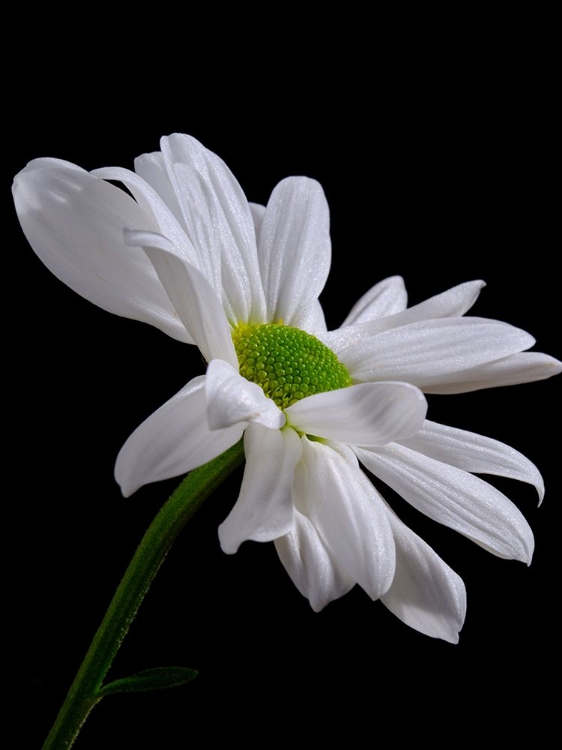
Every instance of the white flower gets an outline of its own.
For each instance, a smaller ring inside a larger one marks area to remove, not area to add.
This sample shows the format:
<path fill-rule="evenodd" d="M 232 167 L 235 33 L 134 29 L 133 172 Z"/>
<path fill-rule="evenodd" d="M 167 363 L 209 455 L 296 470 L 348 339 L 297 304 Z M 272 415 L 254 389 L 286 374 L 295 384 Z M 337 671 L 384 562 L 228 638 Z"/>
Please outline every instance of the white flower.
<path fill-rule="evenodd" d="M 401 523 L 360 468 L 359 462 L 425 514 L 462 533 L 499 556 L 531 561 L 533 536 L 523 516 L 507 498 L 472 473 L 491 473 L 533 483 L 542 497 L 543 487 L 539 472 L 522 454 L 494 440 L 424 421 L 427 405 L 422 393 L 452 393 L 547 378 L 560 370 L 559 363 L 544 354 L 522 353 L 535 342 L 527 333 L 502 322 L 465 317 L 484 283 L 468 282 L 407 310 L 403 279 L 394 277 L 378 284 L 358 302 L 340 329 L 328 333 L 319 299 L 330 265 L 329 214 L 319 183 L 303 177 L 286 178 L 275 189 L 266 208 L 248 203 L 238 183 L 221 160 L 190 137 L 176 134 L 161 140 L 161 152 L 139 156 L 133 172 L 115 167 L 88 172 L 59 159 L 35 159 L 15 178 L 14 197 L 22 228 L 35 251 L 52 272 L 82 295 L 110 312 L 151 323 L 180 341 L 197 344 L 208 364 L 206 374 L 196 377 L 135 430 L 116 459 L 116 478 L 127 496 L 146 483 L 183 474 L 219 455 L 244 436 L 246 466 L 239 498 L 218 532 L 223 550 L 232 554 L 244 540 L 275 541 L 279 556 L 296 585 L 317 611 L 357 583 L 374 599 L 380 598 L 402 621 L 428 635 L 455 642 L 465 617 L 464 583 L 427 544 Z M 131 195 L 107 181 L 120 181 Z"/>

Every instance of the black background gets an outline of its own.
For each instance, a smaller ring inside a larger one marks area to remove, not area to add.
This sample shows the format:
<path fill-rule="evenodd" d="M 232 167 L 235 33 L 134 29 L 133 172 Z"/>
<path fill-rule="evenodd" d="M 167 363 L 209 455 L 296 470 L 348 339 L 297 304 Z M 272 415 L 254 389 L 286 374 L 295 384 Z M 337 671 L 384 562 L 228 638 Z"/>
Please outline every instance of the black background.
<path fill-rule="evenodd" d="M 108 74 L 81 68 L 86 53 L 78 42 L 69 58 L 60 49 L 14 90 L 9 109 L 4 200 L 10 237 L 3 248 L 11 269 L 5 278 L 10 387 L 5 428 L 11 449 L 6 469 L 6 580 L 19 586 L 9 610 L 6 673 L 25 720 L 17 720 L 23 747 L 40 747 L 116 586 L 147 525 L 178 482 L 154 484 L 123 500 L 111 474 L 118 450 L 133 429 L 202 368 L 197 352 L 144 325 L 108 314 L 79 297 L 49 273 L 26 244 L 7 193 L 13 175 L 34 157 L 55 156 L 88 167 L 131 166 L 135 155 L 157 149 L 160 135 L 188 131 L 226 161 L 250 199 L 264 204 L 276 183 L 286 175 L 305 174 L 322 182 L 331 209 L 333 264 L 322 300 L 330 327 L 337 327 L 356 299 L 378 280 L 395 273 L 405 277 L 411 305 L 463 281 L 482 277 L 487 283 L 472 313 L 511 322 L 537 336 L 537 349 L 561 357 L 558 322 L 559 210 L 552 187 L 557 143 L 548 49 L 484 46 L 466 44 L 457 60 L 425 49 L 400 66 L 396 57 L 366 68 L 364 59 L 326 72 L 323 58 L 312 58 L 289 72 L 225 65 L 221 79 L 202 78 L 192 58 L 164 93 L 168 70 L 140 72 L 132 60 Z M 345 730 L 349 745 L 366 732 L 370 743 L 382 725 L 399 737 L 436 741 L 482 734 L 503 739 L 527 726 L 536 727 L 542 708 L 543 676 L 553 657 L 556 638 L 553 608 L 558 588 L 559 380 L 449 397 L 430 396 L 429 418 L 501 439 L 526 454 L 542 470 L 548 490 L 539 510 L 533 488 L 513 482 L 491 480 L 521 508 L 536 534 L 537 549 L 531 567 L 493 557 L 458 535 L 419 516 L 387 491 L 402 517 L 466 580 L 469 610 L 459 644 L 454 646 L 415 633 L 357 588 L 315 615 L 287 577 L 271 544 L 245 543 L 235 557 L 220 552 L 216 530 L 235 500 L 241 474 L 237 472 L 190 522 L 160 571 L 111 670 L 114 678 L 154 666 L 177 664 L 198 668 L 198 680 L 178 690 L 108 699 L 93 711 L 76 744 L 76 749 L 131 747 L 175 748 L 238 737 L 248 743 L 309 737 Z M 78 85 L 64 74 L 64 66 L 80 69 Z M 129 88 L 145 76 L 145 87 Z M 546 732 L 548 713 L 539 722 Z"/>

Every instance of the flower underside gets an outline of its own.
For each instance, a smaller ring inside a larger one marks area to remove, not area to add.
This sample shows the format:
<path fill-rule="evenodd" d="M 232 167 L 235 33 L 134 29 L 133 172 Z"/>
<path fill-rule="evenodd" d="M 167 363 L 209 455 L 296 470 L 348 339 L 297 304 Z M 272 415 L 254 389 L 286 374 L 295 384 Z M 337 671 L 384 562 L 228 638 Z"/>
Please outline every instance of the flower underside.
<path fill-rule="evenodd" d="M 314 394 L 344 388 L 352 384 L 349 372 L 332 351 L 316 338 L 300 329 L 277 323 L 273 324 L 250 325 L 241 324 L 233 332 L 232 336 L 240 367 L 240 375 L 260 386 L 268 397 L 272 399 L 280 409 L 285 409 L 301 399 Z"/>

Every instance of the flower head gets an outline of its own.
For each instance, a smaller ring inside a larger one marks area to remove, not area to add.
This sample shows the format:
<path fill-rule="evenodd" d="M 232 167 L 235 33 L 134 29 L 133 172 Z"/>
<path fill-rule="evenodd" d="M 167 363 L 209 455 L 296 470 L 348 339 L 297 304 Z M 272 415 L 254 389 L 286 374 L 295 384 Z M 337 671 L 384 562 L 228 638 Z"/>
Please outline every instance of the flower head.
<path fill-rule="evenodd" d="M 246 464 L 239 498 L 218 531 L 223 550 L 233 554 L 244 540 L 274 541 L 281 561 L 296 585 L 317 611 L 358 583 L 374 600 L 380 598 L 402 621 L 428 635 L 456 642 L 464 618 L 466 602 L 463 582 L 431 548 L 401 522 L 363 472 L 360 463 L 426 515 L 453 528 L 499 556 L 531 562 L 533 535 L 523 515 L 503 494 L 473 474 L 489 473 L 534 483 L 541 498 L 544 490 L 539 471 L 520 453 L 496 441 L 425 420 L 427 405 L 423 393 L 454 393 L 545 378 L 560 371 L 560 363 L 546 355 L 526 352 L 535 342 L 527 333 L 502 322 L 466 316 L 484 283 L 470 281 L 408 309 L 403 281 L 395 276 L 376 285 L 357 303 L 339 330 L 328 332 L 319 300 L 330 266 L 329 212 L 320 184 L 305 177 L 286 178 L 276 187 L 266 207 L 250 204 L 225 164 L 193 138 L 177 134 L 161 140 L 161 151 L 137 158 L 134 172 L 115 167 L 88 172 L 55 158 L 32 161 L 14 180 L 14 199 L 23 230 L 40 259 L 64 282 L 107 311 L 151 323 L 180 341 L 197 345 L 207 363 L 206 373 L 196 377 L 137 428 L 123 446 L 116 463 L 116 479 L 127 496 L 146 483 L 184 474 L 219 455 L 244 437 Z M 109 182 L 120 181 L 131 195 Z"/>

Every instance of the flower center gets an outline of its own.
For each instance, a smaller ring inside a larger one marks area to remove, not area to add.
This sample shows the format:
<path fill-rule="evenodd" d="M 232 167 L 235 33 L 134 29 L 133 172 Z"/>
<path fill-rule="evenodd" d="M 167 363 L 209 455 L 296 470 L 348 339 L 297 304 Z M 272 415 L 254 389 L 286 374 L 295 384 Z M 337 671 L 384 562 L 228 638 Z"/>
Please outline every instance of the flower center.
<path fill-rule="evenodd" d="M 234 331 L 232 336 L 240 367 L 240 375 L 261 386 L 267 396 L 283 409 L 303 398 L 317 393 L 339 389 L 351 385 L 351 378 L 347 369 L 337 358 L 335 354 L 316 338 L 302 330 L 280 324 L 270 324 L 252 325 L 241 324 Z"/>

